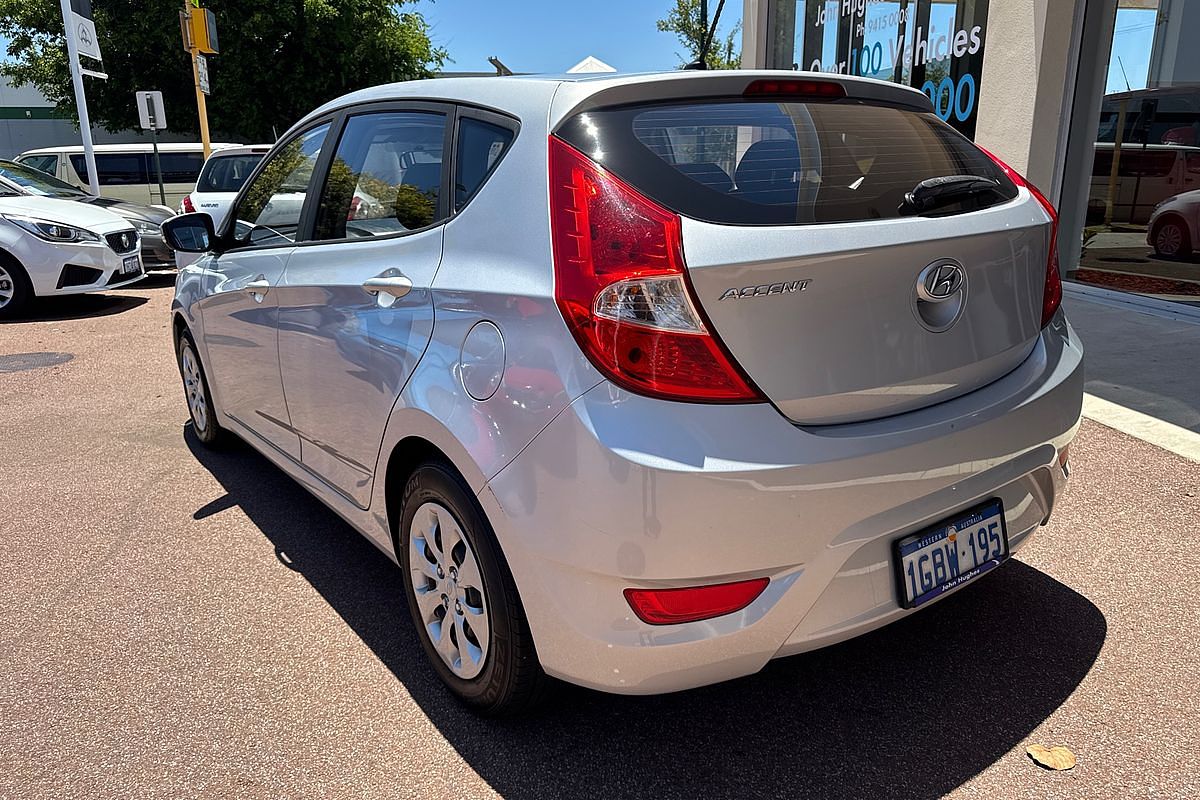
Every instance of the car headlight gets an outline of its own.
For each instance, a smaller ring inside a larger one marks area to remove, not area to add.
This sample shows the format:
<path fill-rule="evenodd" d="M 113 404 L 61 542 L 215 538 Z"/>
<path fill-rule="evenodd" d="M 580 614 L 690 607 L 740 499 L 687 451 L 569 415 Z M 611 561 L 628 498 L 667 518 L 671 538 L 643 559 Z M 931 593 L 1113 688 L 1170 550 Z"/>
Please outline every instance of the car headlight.
<path fill-rule="evenodd" d="M 132 219 L 130 221 L 139 234 L 146 235 L 161 235 L 161 226 L 145 220 Z"/>
<path fill-rule="evenodd" d="M 5 214 L 3 218 L 43 240 L 58 243 L 83 242 L 100 242 L 101 238 L 98 234 L 86 229 L 50 220 L 46 220 L 30 217 Z"/>

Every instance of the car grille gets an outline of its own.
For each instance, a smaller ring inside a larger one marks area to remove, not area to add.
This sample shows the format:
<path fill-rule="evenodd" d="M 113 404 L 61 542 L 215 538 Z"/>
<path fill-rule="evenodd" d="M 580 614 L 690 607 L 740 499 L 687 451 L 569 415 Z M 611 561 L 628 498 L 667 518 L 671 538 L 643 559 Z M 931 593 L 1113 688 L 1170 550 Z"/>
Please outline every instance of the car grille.
<path fill-rule="evenodd" d="M 139 237 L 135 230 L 128 230 L 107 234 L 105 238 L 110 248 L 116 252 L 121 254 L 133 252 L 137 250 L 139 245 Z"/>

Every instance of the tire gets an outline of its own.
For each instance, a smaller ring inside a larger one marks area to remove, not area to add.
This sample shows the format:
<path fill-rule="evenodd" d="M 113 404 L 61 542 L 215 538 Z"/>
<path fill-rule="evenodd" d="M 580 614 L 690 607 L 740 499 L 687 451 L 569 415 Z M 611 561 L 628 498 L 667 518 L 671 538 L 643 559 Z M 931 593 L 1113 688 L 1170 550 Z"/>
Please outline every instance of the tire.
<path fill-rule="evenodd" d="M 420 466 L 407 481 L 402 499 L 397 543 L 409 611 L 424 651 L 442 681 L 460 701 L 479 714 L 491 716 L 511 715 L 530 709 L 539 702 L 550 682 L 541 669 L 517 589 L 493 532 L 477 502 L 461 478 L 443 463 L 431 462 Z"/>
<path fill-rule="evenodd" d="M 217 449 L 225 445 L 230 435 L 219 425 L 208 383 L 193 340 L 189 333 L 185 332 L 180 335 L 177 345 L 177 360 L 182 380 L 193 431 L 197 439 L 207 447 Z"/>
<path fill-rule="evenodd" d="M 1188 229 L 1183 221 L 1174 217 L 1169 217 L 1155 225 L 1153 237 L 1153 246 L 1156 253 L 1160 256 L 1170 258 L 1181 258 L 1189 256 L 1193 250 Z"/>
<path fill-rule="evenodd" d="M 20 314 L 34 297 L 32 286 L 23 268 L 13 259 L 0 257 L 0 319 L 10 319 Z"/>

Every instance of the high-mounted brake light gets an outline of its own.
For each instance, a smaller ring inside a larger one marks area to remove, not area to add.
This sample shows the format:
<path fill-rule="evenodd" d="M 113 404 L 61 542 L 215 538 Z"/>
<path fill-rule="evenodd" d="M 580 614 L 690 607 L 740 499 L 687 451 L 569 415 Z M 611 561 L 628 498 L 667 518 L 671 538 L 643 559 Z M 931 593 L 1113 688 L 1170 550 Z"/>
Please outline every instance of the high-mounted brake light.
<path fill-rule="evenodd" d="M 1059 223 L 1058 213 L 1052 204 L 1039 189 L 1008 165 L 986 149 L 977 145 L 978 149 L 991 159 L 1017 187 L 1025 187 L 1044 209 L 1051 219 L 1051 233 L 1043 298 L 1041 327 L 1047 327 L 1060 305 L 1062 297 L 1062 287 L 1057 242 Z"/>
<path fill-rule="evenodd" d="M 746 607 L 760 595 L 769 583 L 769 578 L 759 578 L 745 581 L 694 587 L 663 589 L 625 589 L 624 595 L 631 608 L 642 621 L 654 625 L 676 624 L 713 618 L 738 611 Z"/>
<path fill-rule="evenodd" d="M 762 399 L 726 353 L 698 312 L 684 269 L 680 217 L 648 199 L 561 139 L 549 137 L 550 197 L 556 300 L 565 321 L 585 354 L 600 371 L 618 385 L 638 393 L 666 399 L 713 402 L 754 402 Z"/>
<path fill-rule="evenodd" d="M 823 99 L 838 99 L 846 97 L 845 87 L 837 82 L 812 80 L 778 79 L 759 79 L 751 82 L 743 92 L 743 96 L 780 96 L 799 97 Z"/>

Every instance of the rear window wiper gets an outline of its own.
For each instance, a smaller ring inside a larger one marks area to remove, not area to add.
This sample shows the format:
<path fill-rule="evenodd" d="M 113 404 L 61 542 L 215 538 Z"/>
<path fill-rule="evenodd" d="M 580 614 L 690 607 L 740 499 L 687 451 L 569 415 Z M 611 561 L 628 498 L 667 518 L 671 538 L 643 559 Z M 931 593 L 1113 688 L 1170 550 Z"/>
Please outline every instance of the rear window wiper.
<path fill-rule="evenodd" d="M 903 216 L 921 215 L 935 216 L 939 213 L 959 213 L 983 208 L 1008 199 L 1000 182 L 994 179 L 971 175 L 950 175 L 931 178 L 921 181 L 914 189 L 907 193 L 899 207 L 899 213 Z"/>

